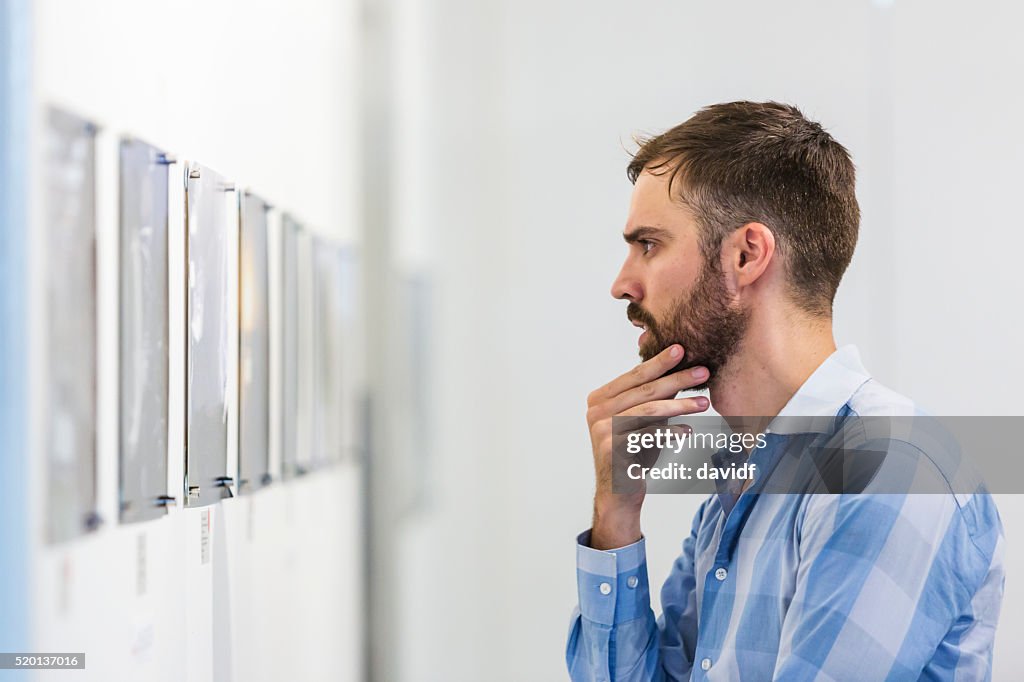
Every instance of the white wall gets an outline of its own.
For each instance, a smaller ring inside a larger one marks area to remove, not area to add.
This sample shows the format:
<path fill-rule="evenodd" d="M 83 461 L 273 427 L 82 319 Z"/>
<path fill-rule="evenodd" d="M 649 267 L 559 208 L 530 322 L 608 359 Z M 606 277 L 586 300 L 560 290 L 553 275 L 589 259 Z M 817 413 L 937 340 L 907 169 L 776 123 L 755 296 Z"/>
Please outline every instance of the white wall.
<path fill-rule="evenodd" d="M 411 223 L 429 249 L 420 262 L 435 278 L 431 409 L 437 416 L 431 461 L 416 473 L 435 481 L 430 506 L 403 524 L 399 635 L 404 681 L 565 680 L 563 652 L 570 610 L 575 600 L 574 535 L 589 525 L 593 475 L 584 416 L 586 393 L 634 364 L 636 336 L 608 291 L 625 251 L 620 238 L 631 189 L 624 172 L 630 135 L 678 124 L 703 104 L 735 99 L 776 99 L 796 103 L 851 149 L 859 170 L 863 236 L 836 305 L 836 340 L 859 344 L 866 364 L 879 379 L 941 414 L 1023 414 L 1024 333 L 1017 319 L 1024 287 L 1012 263 L 1020 222 L 1015 200 L 1023 148 L 1014 114 L 1024 103 L 1019 81 L 1024 55 L 1011 33 L 1024 19 L 1024 10 L 1010 3 L 856 2 L 631 2 L 551 3 L 523 0 L 466 5 L 450 0 L 410 0 L 399 4 L 418 27 L 417 50 L 398 55 L 429 100 L 398 118 L 399 129 L 424 131 L 406 157 L 406 192 L 428 198 Z M 1007 593 L 996 649 L 996 680 L 1013 680 L 1024 658 L 1016 642 L 1024 631 L 1024 595 L 1012 577 L 1024 569 L 1024 507 L 1017 496 L 999 498 L 1009 542 Z M 645 519 L 652 584 L 660 587 L 699 500 L 662 495 L 647 502 Z"/>
<path fill-rule="evenodd" d="M 105 526 L 67 545 L 43 545 L 41 520 L 32 524 L 31 647 L 38 651 L 86 651 L 86 678 L 98 680 L 352 680 L 362 678 L 360 472 L 353 462 L 209 507 L 212 557 L 206 565 L 199 560 L 201 509 L 176 508 L 158 521 L 129 525 L 116 523 L 116 270 L 103 267 L 116 262 L 116 135 L 130 134 L 164 148 L 178 158 L 200 161 L 297 216 L 312 230 L 354 246 L 358 244 L 357 143 L 357 4 L 324 0 L 232 3 L 225 0 L 173 2 L 39 0 L 32 5 L 33 107 L 37 126 L 47 105 L 59 105 L 101 125 L 97 251 L 99 255 L 99 485 Z M 35 393 L 31 519 L 44 519 L 40 434 L 47 412 Z M 42 267 L 40 193 L 37 189 L 34 208 L 34 292 L 30 304 L 39 320 Z M 32 174 L 40 186 L 40 135 L 35 134 Z M 182 386 L 181 365 L 172 364 L 171 386 Z M 52 672 L 37 679 L 64 679 L 65 672 Z M 145 590 L 137 590 L 139 571 L 145 571 Z M 39 324 L 35 324 L 33 348 L 40 348 Z M 147 550 L 140 559 L 140 538 Z"/>

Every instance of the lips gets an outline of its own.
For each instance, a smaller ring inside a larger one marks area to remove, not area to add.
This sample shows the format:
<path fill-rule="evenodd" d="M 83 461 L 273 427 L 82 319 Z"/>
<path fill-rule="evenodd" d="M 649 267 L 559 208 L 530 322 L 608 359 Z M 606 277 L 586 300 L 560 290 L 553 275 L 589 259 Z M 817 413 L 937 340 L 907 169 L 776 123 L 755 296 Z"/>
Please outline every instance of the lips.
<path fill-rule="evenodd" d="M 646 326 L 642 323 L 634 319 L 630 319 L 630 321 L 635 327 L 640 328 L 642 332 L 638 339 L 638 346 L 642 346 L 643 343 L 648 333 Z"/>

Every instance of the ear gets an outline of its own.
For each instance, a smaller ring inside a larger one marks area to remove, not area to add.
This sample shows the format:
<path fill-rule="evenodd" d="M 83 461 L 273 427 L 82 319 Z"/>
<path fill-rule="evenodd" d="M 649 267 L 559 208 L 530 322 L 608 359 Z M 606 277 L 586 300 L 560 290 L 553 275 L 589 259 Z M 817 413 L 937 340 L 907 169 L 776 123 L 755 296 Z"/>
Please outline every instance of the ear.
<path fill-rule="evenodd" d="M 735 230 L 723 243 L 723 268 L 726 275 L 733 283 L 737 291 L 753 285 L 764 275 L 774 256 L 776 244 L 774 235 L 768 227 L 761 223 L 750 222 Z"/>

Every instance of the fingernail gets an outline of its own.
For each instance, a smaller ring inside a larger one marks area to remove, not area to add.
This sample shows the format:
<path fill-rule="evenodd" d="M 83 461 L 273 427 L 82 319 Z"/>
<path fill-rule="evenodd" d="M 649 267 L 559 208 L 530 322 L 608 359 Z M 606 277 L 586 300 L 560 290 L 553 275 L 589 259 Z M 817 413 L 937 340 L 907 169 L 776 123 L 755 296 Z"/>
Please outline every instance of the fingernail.
<path fill-rule="evenodd" d="M 695 399 L 698 407 L 702 408 L 706 408 L 708 405 L 708 399 L 703 397 L 699 397 Z"/>
<path fill-rule="evenodd" d="M 670 357 L 676 358 L 680 357 L 682 353 L 682 348 L 678 345 L 674 345 L 670 350 Z"/>
<path fill-rule="evenodd" d="M 707 377 L 709 373 L 707 369 L 703 367 L 697 367 L 692 370 L 692 376 L 696 379 L 703 379 Z"/>

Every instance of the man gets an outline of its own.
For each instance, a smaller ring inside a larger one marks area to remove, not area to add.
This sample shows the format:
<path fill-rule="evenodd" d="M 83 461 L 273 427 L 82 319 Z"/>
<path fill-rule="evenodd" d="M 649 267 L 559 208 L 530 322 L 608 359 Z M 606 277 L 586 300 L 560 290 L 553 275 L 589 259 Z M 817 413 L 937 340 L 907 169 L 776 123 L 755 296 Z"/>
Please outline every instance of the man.
<path fill-rule="evenodd" d="M 707 107 L 682 124 L 643 143 L 627 169 L 634 188 L 625 236 L 629 252 L 611 292 L 628 303 L 627 317 L 643 330 L 638 343 L 643 363 L 590 394 L 587 413 L 596 473 L 593 525 L 577 539 L 579 605 L 570 630 L 566 659 L 573 681 L 720 680 L 988 680 L 991 675 L 992 644 L 1003 591 L 1003 532 L 991 497 L 982 490 L 972 494 L 757 494 L 756 487 L 711 495 L 699 508 L 662 592 L 663 615 L 656 621 L 650 607 L 643 535 L 639 524 L 645 489 L 616 494 L 612 486 L 612 417 L 621 415 L 665 418 L 702 412 L 712 405 L 721 416 L 805 417 L 913 414 L 914 405 L 869 377 L 852 345 L 837 351 L 831 327 L 833 297 L 853 254 L 859 223 L 854 167 L 846 149 L 796 108 L 776 103 L 735 102 Z M 795 436 L 767 430 L 771 439 L 765 458 Z M 681 391 L 706 388 L 710 396 L 675 397 Z"/>

